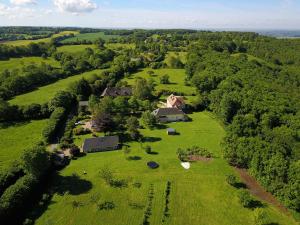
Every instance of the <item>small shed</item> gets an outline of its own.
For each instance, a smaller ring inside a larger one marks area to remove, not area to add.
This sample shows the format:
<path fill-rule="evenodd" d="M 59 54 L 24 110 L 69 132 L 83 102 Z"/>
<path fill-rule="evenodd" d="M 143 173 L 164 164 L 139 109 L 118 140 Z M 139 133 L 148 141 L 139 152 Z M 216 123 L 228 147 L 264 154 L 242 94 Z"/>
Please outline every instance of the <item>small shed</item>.
<path fill-rule="evenodd" d="M 176 134 L 176 130 L 173 128 L 167 128 L 167 134 L 170 135 L 175 135 Z"/>

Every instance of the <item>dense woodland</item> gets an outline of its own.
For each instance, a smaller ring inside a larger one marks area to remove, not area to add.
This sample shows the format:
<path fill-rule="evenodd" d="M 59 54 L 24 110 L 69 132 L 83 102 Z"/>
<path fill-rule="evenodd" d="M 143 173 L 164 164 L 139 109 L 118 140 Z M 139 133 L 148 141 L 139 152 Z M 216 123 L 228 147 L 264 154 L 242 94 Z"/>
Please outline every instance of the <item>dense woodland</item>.
<path fill-rule="evenodd" d="M 155 126 L 150 113 L 162 93 L 154 93 L 155 83 L 150 79 L 139 79 L 133 88 L 133 97 L 128 98 L 105 99 L 99 103 L 96 99 L 107 86 L 128 86 L 121 80 L 139 69 L 149 67 L 153 69 L 169 67 L 174 68 L 186 68 L 186 85 L 197 87 L 197 98 L 192 104 L 193 110 L 208 110 L 214 112 L 226 127 L 226 136 L 224 140 L 224 157 L 231 165 L 242 168 L 247 168 L 260 182 L 266 189 L 274 194 L 290 209 L 300 212 L 300 89 L 300 39 L 279 39 L 262 36 L 255 33 L 231 32 L 217 32 L 185 30 L 104 30 L 107 35 L 120 35 L 114 42 L 126 44 L 134 44 L 136 48 L 113 50 L 105 47 L 105 41 L 101 39 L 93 42 L 95 49 L 88 48 L 81 54 L 69 54 L 56 51 L 61 39 L 55 39 L 48 43 L 30 44 L 22 47 L 5 45 L 0 45 L 0 60 L 26 56 L 53 57 L 61 66 L 57 68 L 47 64 L 25 66 L 21 69 L 6 70 L 0 74 L 0 123 L 49 118 L 48 126 L 44 129 L 42 142 L 25 154 L 21 160 L 21 167 L 12 166 L 0 174 L 0 207 L 3 218 L 12 218 L 30 197 L 38 184 L 43 182 L 44 173 L 51 171 L 50 160 L 51 156 L 44 152 L 44 146 L 57 138 L 57 133 L 63 128 L 61 146 L 72 145 L 71 135 L 74 122 L 70 117 L 79 100 L 89 100 L 96 122 L 107 133 L 116 127 L 127 130 L 132 139 L 139 139 L 138 122 L 135 117 L 122 117 L 133 112 L 139 112 L 145 127 Z M 15 96 L 67 77 L 95 69 L 106 69 L 89 81 L 83 79 L 71 85 L 67 91 L 60 92 L 50 101 L 42 105 L 36 104 L 25 106 L 10 105 L 7 101 Z M 14 41 L 15 37 L 5 37 L 11 34 L 49 35 L 49 30 L 42 28 L 0 28 L 0 36 Z M 170 57 L 168 64 L 164 61 L 169 51 L 187 52 L 187 62 L 183 63 L 178 57 Z M 91 29 L 79 29 L 80 33 L 99 32 L 103 30 Z M 68 29 L 52 28 L 50 32 L 55 33 Z M 39 172 L 41 162 L 49 165 Z M 165 76 L 161 83 L 168 83 L 168 77 Z M 23 197 L 14 201 L 17 196 Z M 66 126 L 60 126 L 66 122 Z"/>

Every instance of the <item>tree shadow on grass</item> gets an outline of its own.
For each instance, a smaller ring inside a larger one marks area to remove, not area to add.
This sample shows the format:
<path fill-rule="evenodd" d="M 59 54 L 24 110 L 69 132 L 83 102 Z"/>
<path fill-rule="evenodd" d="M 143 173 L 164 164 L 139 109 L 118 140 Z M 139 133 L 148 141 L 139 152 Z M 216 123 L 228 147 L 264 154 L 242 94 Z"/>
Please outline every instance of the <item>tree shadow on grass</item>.
<path fill-rule="evenodd" d="M 159 123 L 161 124 L 156 124 L 155 127 L 157 129 L 165 129 L 168 127 L 166 126 L 168 125 L 164 124 Z"/>
<path fill-rule="evenodd" d="M 146 154 L 153 155 L 158 155 L 160 153 L 153 151 L 150 152 Z"/>
<path fill-rule="evenodd" d="M 143 159 L 139 156 L 130 156 L 126 158 L 127 160 L 132 161 L 137 161 Z"/>
<path fill-rule="evenodd" d="M 66 192 L 72 195 L 77 195 L 85 193 L 89 191 L 92 187 L 92 183 L 89 181 L 81 178 L 76 174 L 75 173 L 70 176 L 62 176 L 58 175 L 57 182 L 55 186 L 55 192 L 61 195 L 65 194 Z"/>
<path fill-rule="evenodd" d="M 142 142 L 158 142 L 162 140 L 162 138 L 156 137 L 143 137 L 142 140 Z"/>
<path fill-rule="evenodd" d="M 247 185 L 241 182 L 238 182 L 234 184 L 233 183 L 233 187 L 237 188 L 238 189 L 247 189 Z"/>

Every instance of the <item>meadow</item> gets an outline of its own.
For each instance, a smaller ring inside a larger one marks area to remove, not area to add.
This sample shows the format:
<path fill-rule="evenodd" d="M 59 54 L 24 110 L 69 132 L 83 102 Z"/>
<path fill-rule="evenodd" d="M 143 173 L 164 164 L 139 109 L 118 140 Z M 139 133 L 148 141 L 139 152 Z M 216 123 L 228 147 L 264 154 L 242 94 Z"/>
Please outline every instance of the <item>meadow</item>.
<path fill-rule="evenodd" d="M 18 159 L 19 157 L 25 149 L 35 145 L 35 143 L 39 142 L 42 138 L 42 131 L 46 124 L 48 120 L 39 120 L 35 121 L 31 121 L 22 123 L 9 124 L 8 127 L 1 123 L 0 132 L 0 169 L 6 166 L 12 161 Z"/>
<path fill-rule="evenodd" d="M 87 72 L 81 74 L 72 76 L 64 79 L 58 80 L 57 82 L 41 87 L 34 91 L 20 95 L 17 96 L 8 102 L 11 104 L 20 105 L 26 105 L 34 103 L 40 103 L 40 104 L 48 102 L 57 92 L 62 90 L 66 90 L 72 82 L 79 80 L 82 78 L 84 78 L 88 79 L 96 74 L 97 75 L 102 71 L 100 70 L 95 70 Z"/>
<path fill-rule="evenodd" d="M 174 52 L 170 51 L 172 52 L 168 52 L 165 58 L 164 62 L 167 62 L 169 57 L 178 57 L 184 65 L 187 61 L 187 52 Z"/>
<path fill-rule="evenodd" d="M 74 54 L 78 54 L 82 53 L 85 49 L 90 48 L 94 49 L 97 47 L 94 45 L 63 45 L 65 46 L 58 47 L 57 50 L 59 52 L 70 53 Z"/>
<path fill-rule="evenodd" d="M 226 225 L 253 225 L 253 211 L 242 207 L 238 201 L 238 190 L 228 185 L 225 180 L 227 174 L 236 173 L 221 156 L 221 147 L 220 143 L 225 133 L 221 125 L 207 112 L 189 114 L 191 122 L 172 123 L 167 126 L 152 130 L 146 129 L 141 130 L 142 135 L 147 139 L 143 145 L 151 145 L 154 154 L 146 154 L 140 143 L 134 142 L 127 143 L 131 151 L 129 155 L 124 155 L 123 151 L 116 151 L 100 153 L 92 153 L 71 162 L 71 164 L 54 177 L 52 189 L 55 193 L 42 215 L 36 220 L 36 224 L 47 224 L 51 225 L 70 224 L 79 225 L 84 224 L 123 225 L 142 224 L 145 212 L 148 207 L 149 216 L 148 220 L 150 224 L 156 225 L 167 224 L 185 224 L 192 225 L 196 224 L 215 225 L 219 224 Z M 184 170 L 181 166 L 176 154 L 178 147 L 189 147 L 195 145 L 204 147 L 214 154 L 215 158 L 209 162 L 197 162 L 192 164 L 190 170 Z M 264 209 L 270 218 L 271 223 L 283 225 L 296 225 L 293 219 L 283 214 L 271 206 L 265 204 Z M 106 184 L 100 176 L 99 172 L 105 166 L 112 170 L 115 178 L 123 182 L 124 186 L 112 187 Z M 170 191 L 167 217 L 164 212 L 166 201 L 166 191 L 168 181 Z M 175 136 L 167 136 L 165 127 L 175 128 L 180 134 Z M 161 166 L 155 170 L 149 169 L 146 164 L 150 160 L 155 161 Z M 104 210 L 98 207 L 105 202 L 110 202 L 115 206 L 108 210 Z M 149 197 L 151 192 L 153 188 L 153 198 L 150 205 Z"/>
<path fill-rule="evenodd" d="M 68 43 L 76 41 L 84 41 L 82 40 L 90 41 L 94 41 L 98 39 L 98 38 L 102 38 L 104 40 L 108 40 L 112 38 L 116 38 L 120 36 L 116 35 L 105 35 L 104 32 L 99 32 L 95 33 L 87 33 L 77 34 L 73 37 L 71 37 L 60 42 L 63 43 Z"/>
<path fill-rule="evenodd" d="M 20 69 L 21 69 L 25 66 L 31 65 L 32 64 L 39 65 L 43 63 L 45 63 L 51 65 L 55 67 L 60 67 L 60 66 L 59 62 L 52 58 L 42 59 L 44 58 L 38 57 L 23 57 L 21 58 L 11 58 L 8 60 L 0 60 L 0 73 L 5 70 Z"/>
<path fill-rule="evenodd" d="M 24 40 L 8 41 L 3 43 L 7 45 L 18 46 L 27 45 L 31 43 L 38 43 L 43 42 L 47 43 L 51 41 L 52 38 L 60 37 L 61 36 L 71 34 L 77 35 L 80 32 L 76 31 L 62 31 L 61 33 L 55 34 L 48 38 L 44 38 L 35 40 Z"/>
<path fill-rule="evenodd" d="M 196 90 L 194 87 L 190 86 L 186 86 L 184 85 L 185 75 L 185 70 L 183 69 L 144 69 L 139 72 L 132 75 L 128 78 L 124 79 L 124 81 L 127 81 L 129 85 L 134 85 L 135 81 L 135 79 L 139 78 L 143 78 L 147 79 L 152 78 L 155 82 L 157 85 L 154 90 L 158 91 L 165 90 L 173 92 L 178 92 L 182 93 L 187 96 L 190 96 L 196 94 Z M 167 75 L 165 74 L 169 75 L 170 79 L 169 77 L 170 84 L 160 84 L 160 79 L 163 75 Z M 155 75 L 149 75 L 148 72 L 153 70 L 154 74 Z"/>

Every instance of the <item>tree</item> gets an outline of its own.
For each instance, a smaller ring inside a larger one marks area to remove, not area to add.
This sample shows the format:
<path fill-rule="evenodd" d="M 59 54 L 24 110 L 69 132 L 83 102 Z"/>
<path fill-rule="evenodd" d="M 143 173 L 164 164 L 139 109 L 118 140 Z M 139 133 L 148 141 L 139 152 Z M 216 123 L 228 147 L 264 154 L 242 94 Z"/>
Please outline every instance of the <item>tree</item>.
<path fill-rule="evenodd" d="M 125 146 L 123 151 L 125 155 L 131 154 L 130 153 L 131 151 L 129 147 L 127 146 Z"/>
<path fill-rule="evenodd" d="M 234 186 L 236 185 L 237 181 L 237 179 L 235 175 L 227 175 L 226 177 L 226 181 L 229 185 Z"/>
<path fill-rule="evenodd" d="M 53 99 L 50 100 L 49 105 L 49 109 L 54 110 L 55 108 L 62 107 L 68 109 L 71 107 L 74 102 L 75 99 L 73 95 L 69 92 L 64 91 L 60 91 L 56 93 Z"/>
<path fill-rule="evenodd" d="M 100 49 L 104 49 L 105 48 L 104 44 L 105 46 L 105 42 L 102 38 L 98 38 L 95 42 L 96 46 Z"/>
<path fill-rule="evenodd" d="M 113 119 L 112 119 L 111 115 L 104 110 L 102 109 L 97 109 L 93 117 L 93 119 L 96 125 L 96 130 L 103 132 L 105 132 L 112 131 L 114 127 Z"/>
<path fill-rule="evenodd" d="M 146 147 L 145 145 L 145 151 L 147 154 L 151 154 L 152 150 L 151 146 L 147 145 Z"/>
<path fill-rule="evenodd" d="M 80 148 L 78 146 L 74 145 L 70 148 L 70 154 L 74 156 L 79 156 L 80 154 Z"/>
<path fill-rule="evenodd" d="M 47 171 L 50 166 L 50 162 L 49 155 L 46 151 L 45 147 L 41 146 L 36 146 L 32 148 L 25 150 L 22 156 L 21 155 L 21 160 L 24 170 L 28 173 L 33 175 L 38 178 L 39 177 L 44 173 Z"/>
<path fill-rule="evenodd" d="M 126 122 L 126 127 L 130 135 L 130 136 L 133 140 L 137 140 L 139 138 L 140 134 L 139 129 L 138 131 L 139 126 L 139 122 L 137 118 L 132 116 L 128 118 Z"/>
<path fill-rule="evenodd" d="M 148 83 L 146 79 L 140 78 L 141 79 L 137 79 L 135 85 L 133 89 L 133 95 L 138 99 L 139 99 L 143 100 L 148 99 L 152 97 L 153 86 Z"/>
<path fill-rule="evenodd" d="M 120 96 L 116 97 L 113 101 L 114 105 L 114 107 L 116 110 L 117 111 L 121 113 L 126 113 L 128 110 L 128 100 L 125 98 L 127 97 Z"/>
<path fill-rule="evenodd" d="M 112 170 L 109 167 L 105 166 L 107 167 L 103 167 L 100 171 L 100 177 L 107 183 L 105 184 L 111 185 L 113 181 L 113 174 Z"/>
<path fill-rule="evenodd" d="M 72 93 L 76 95 L 80 95 L 85 97 L 83 98 L 86 99 L 91 95 L 91 87 L 87 81 L 88 80 L 83 79 L 79 79 L 81 80 L 71 83 L 69 88 Z"/>
<path fill-rule="evenodd" d="M 250 191 L 244 190 L 240 190 L 238 195 L 239 199 L 239 201 L 242 205 L 242 206 L 246 208 L 250 208 L 252 206 L 253 200 L 249 192 Z"/>
<path fill-rule="evenodd" d="M 146 111 L 142 113 L 141 120 L 143 125 L 148 128 L 153 128 L 156 124 L 156 118 L 150 111 Z"/>
<path fill-rule="evenodd" d="M 163 84 L 169 84 L 170 83 L 169 79 L 169 75 L 166 74 L 161 77 L 160 78 L 160 83 Z"/>
<path fill-rule="evenodd" d="M 154 75 L 154 71 L 150 70 L 148 72 L 147 70 L 147 74 L 150 76 L 153 76 Z"/>

